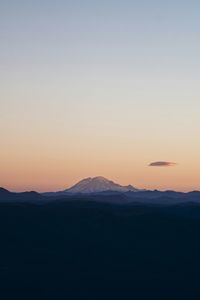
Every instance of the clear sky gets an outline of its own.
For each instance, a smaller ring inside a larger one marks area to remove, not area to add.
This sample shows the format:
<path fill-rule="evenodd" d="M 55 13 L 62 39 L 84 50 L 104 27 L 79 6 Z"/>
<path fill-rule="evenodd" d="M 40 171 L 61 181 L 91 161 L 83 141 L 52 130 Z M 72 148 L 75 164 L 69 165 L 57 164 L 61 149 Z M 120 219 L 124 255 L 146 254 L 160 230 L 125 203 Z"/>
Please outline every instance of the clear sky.
<path fill-rule="evenodd" d="M 200 189 L 200 5 L 200 1 L 171 0 L 165 1 L 157 0 L 103 0 L 99 1 L 35 0 L 0 0 L 0 137 L 1 141 L 0 154 L 0 186 L 18 191 L 34 189 L 39 191 L 58 190 L 66 187 L 85 177 L 101 175 L 123 184 L 133 184 L 140 188 L 185 190 Z M 163 167 L 148 167 L 148 163 L 163 161 L 176 162 L 177 166 Z"/>

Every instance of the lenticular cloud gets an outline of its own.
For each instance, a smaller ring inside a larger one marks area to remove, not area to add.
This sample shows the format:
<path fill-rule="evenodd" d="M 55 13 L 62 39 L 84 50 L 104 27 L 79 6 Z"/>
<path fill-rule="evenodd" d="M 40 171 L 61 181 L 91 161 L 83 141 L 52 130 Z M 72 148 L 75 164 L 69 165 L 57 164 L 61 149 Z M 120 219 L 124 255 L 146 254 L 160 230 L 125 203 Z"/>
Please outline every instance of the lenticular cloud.
<path fill-rule="evenodd" d="M 148 165 L 151 167 L 172 167 L 177 165 L 177 164 L 173 162 L 161 161 L 156 161 L 158 162 L 153 162 Z"/>

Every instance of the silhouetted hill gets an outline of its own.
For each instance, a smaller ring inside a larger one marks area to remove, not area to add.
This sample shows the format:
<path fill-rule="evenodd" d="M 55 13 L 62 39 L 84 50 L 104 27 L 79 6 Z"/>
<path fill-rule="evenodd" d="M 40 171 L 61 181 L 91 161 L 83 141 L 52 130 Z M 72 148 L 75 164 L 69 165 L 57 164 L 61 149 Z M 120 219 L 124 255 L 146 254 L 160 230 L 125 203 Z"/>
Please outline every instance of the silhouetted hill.
<path fill-rule="evenodd" d="M 38 193 L 33 191 L 29 192 L 17 193 L 13 193 L 3 188 L 0 188 L 0 202 L 25 202 L 29 203 L 30 202 L 37 202 L 39 203 L 46 199 L 44 196 Z"/>
<path fill-rule="evenodd" d="M 109 190 L 101 192 L 95 193 L 65 193 L 50 193 L 40 194 L 36 192 L 12 193 L 2 188 L 0 191 L 0 202 L 31 202 L 41 204 L 48 202 L 57 201 L 73 201 L 82 200 L 83 202 L 88 201 L 100 202 L 105 203 L 110 203 L 124 205 L 135 203 L 161 205 L 172 205 L 188 203 L 192 202 L 196 203 L 200 203 L 200 192 L 196 191 L 187 193 L 176 192 L 172 191 L 144 191 L 134 192 L 130 191 L 126 192 L 110 191 Z"/>
<path fill-rule="evenodd" d="M 10 193 L 8 190 L 1 187 L 0 188 L 0 195 L 4 195 Z"/>
<path fill-rule="evenodd" d="M 35 299 L 39 300 L 70 299 L 93 299 L 97 300 L 108 299 L 146 299 L 150 300 L 199 299 L 200 293 L 199 283 L 200 263 L 200 242 L 199 238 L 200 226 L 200 206 L 196 204 L 185 204 L 169 206 L 134 203 L 123 205 L 87 200 L 78 197 L 67 201 L 53 201 L 40 206 L 33 203 L 0 203 L 0 289 L 1 299 Z"/>
<path fill-rule="evenodd" d="M 151 191 L 127 192 L 106 191 L 88 194 L 71 194 L 51 196 L 42 195 L 35 192 L 13 193 L 0 188 L 0 291 L 1 299 L 36 299 L 40 300 L 69 299 L 82 300 L 87 299 L 132 299 L 136 300 L 145 299 L 152 300 L 159 299 L 199 299 L 200 295 L 199 281 L 200 269 L 200 243 L 199 239 L 200 225 L 200 193 L 196 191 L 188 193 Z"/>

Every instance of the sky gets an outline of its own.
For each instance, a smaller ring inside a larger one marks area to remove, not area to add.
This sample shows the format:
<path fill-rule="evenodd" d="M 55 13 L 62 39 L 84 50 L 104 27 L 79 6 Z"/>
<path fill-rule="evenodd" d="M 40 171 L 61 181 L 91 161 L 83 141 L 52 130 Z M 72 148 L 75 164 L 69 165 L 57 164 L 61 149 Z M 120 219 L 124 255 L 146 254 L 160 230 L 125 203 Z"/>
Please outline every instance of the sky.
<path fill-rule="evenodd" d="M 166 1 L 150 0 L 103 0 L 99 1 L 61 0 L 9 0 L 0 0 L 0 148 L 0 185 L 14 191 L 34 190 L 41 191 L 61 190 L 86 177 L 101 175 L 122 184 L 132 184 L 139 188 L 158 189 L 171 189 L 185 191 L 200 189 L 200 118 L 200 32 L 200 1 L 170 0 Z M 154 162 L 165 162 L 160 165 Z"/>

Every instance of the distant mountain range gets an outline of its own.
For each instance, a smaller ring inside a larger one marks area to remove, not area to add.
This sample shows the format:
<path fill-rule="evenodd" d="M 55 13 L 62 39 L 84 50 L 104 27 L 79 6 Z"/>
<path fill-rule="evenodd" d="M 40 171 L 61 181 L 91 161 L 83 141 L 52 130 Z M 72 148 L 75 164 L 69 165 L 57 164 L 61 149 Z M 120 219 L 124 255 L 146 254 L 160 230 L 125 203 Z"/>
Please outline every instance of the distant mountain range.
<path fill-rule="evenodd" d="M 92 299 L 99 300 L 116 299 L 154 300 L 158 299 L 167 300 L 190 300 L 200 299 L 199 280 L 200 260 L 199 256 L 200 250 L 199 234 L 200 230 L 200 192 L 180 193 L 169 191 L 164 192 L 156 191 L 104 191 L 97 193 L 77 193 L 54 194 L 50 196 L 42 195 L 35 192 L 13 193 L 1 188 L 0 193 L 0 287 L 1 299 L 22 299 L 53 300 L 58 299 L 88 300 Z"/>
<path fill-rule="evenodd" d="M 33 191 L 20 193 L 13 193 L 3 188 L 0 188 L 0 202 L 23 202 L 39 204 L 56 201 L 69 201 L 94 202 L 125 205 L 135 204 L 156 205 L 173 205 L 187 203 L 196 203 L 200 204 L 200 191 L 195 191 L 187 193 L 171 191 L 160 191 L 156 190 L 152 191 L 148 190 L 141 190 L 136 188 L 131 185 L 123 186 L 103 177 L 95 177 L 93 178 L 87 178 L 82 180 L 70 188 L 57 192 L 43 193 L 41 194 Z"/>
<path fill-rule="evenodd" d="M 18 193 L 7 191 L 9 190 L 0 187 L 0 202 L 33 202 L 35 203 L 36 201 L 40 202 L 45 199 L 43 195 L 38 193 L 34 191 Z"/>

